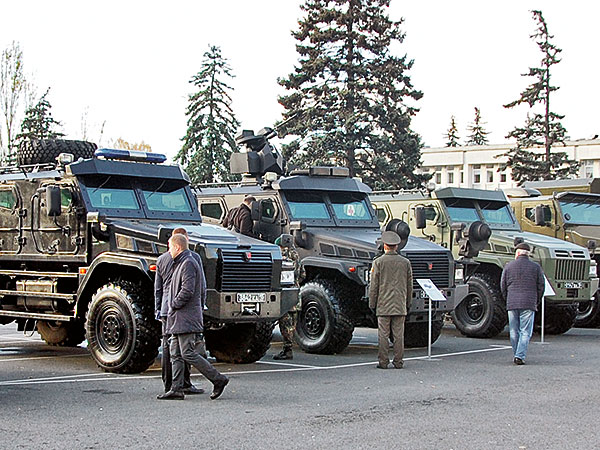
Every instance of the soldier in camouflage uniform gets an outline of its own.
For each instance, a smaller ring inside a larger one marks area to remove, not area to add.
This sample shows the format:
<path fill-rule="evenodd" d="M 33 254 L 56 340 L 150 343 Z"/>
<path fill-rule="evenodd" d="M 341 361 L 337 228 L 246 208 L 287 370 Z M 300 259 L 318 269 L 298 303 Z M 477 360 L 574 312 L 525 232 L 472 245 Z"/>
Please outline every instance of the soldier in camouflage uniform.
<path fill-rule="evenodd" d="M 276 360 L 284 360 L 293 359 L 293 353 L 292 348 L 294 335 L 298 318 L 298 314 L 301 306 L 300 298 L 298 303 L 285 315 L 279 319 L 279 326 L 281 334 L 283 338 L 283 350 L 272 358 Z M 275 240 L 275 244 L 280 246 L 283 259 L 294 263 L 295 284 L 298 286 L 300 281 L 303 277 L 303 270 L 302 270 L 299 256 L 294 246 L 284 247 L 280 236 Z"/>

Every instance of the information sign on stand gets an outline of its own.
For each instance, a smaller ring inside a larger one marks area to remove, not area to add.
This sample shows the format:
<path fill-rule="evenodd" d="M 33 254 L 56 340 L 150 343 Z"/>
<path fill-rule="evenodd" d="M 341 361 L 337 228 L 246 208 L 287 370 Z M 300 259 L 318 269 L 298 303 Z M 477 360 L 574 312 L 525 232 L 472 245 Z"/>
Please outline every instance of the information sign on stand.
<path fill-rule="evenodd" d="M 542 297 L 541 304 L 541 329 L 540 334 L 541 332 L 541 337 L 540 344 L 545 344 L 544 338 L 545 318 L 545 300 L 546 296 L 552 296 L 556 294 L 552 286 L 546 276 L 544 274 L 545 284 L 545 289 Z"/>
<path fill-rule="evenodd" d="M 428 359 L 431 359 L 432 333 L 432 303 L 435 301 L 445 301 L 447 300 L 443 293 L 440 291 L 430 279 L 416 279 L 417 282 L 421 287 L 425 293 L 425 296 L 429 298 L 428 317 Z"/>

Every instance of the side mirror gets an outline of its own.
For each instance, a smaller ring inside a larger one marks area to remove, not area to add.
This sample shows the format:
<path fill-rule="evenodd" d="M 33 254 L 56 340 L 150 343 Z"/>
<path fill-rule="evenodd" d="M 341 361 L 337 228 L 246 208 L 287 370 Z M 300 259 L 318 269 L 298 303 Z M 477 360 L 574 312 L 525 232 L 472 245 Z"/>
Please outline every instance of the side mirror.
<path fill-rule="evenodd" d="M 158 239 L 160 243 L 162 243 L 166 244 L 171 236 L 174 229 L 174 228 L 167 227 L 160 225 L 159 224 L 157 235 L 158 233 Z"/>
<path fill-rule="evenodd" d="M 460 247 L 459 250 L 459 255 L 468 258 L 474 258 L 484 249 L 487 244 L 492 233 L 491 228 L 486 223 L 479 221 L 475 221 L 469 226 L 467 230 L 462 232 L 462 237 L 459 242 Z"/>
<path fill-rule="evenodd" d="M 544 215 L 544 205 L 537 205 L 534 210 L 534 214 L 535 224 L 538 226 L 545 226 L 546 224 Z"/>
<path fill-rule="evenodd" d="M 46 199 L 47 215 L 55 217 L 61 215 L 61 191 L 60 187 L 56 186 L 46 186 Z"/>
<path fill-rule="evenodd" d="M 250 209 L 251 211 L 251 217 L 253 221 L 257 221 L 260 220 L 261 214 L 259 201 L 253 201 Z"/>
<path fill-rule="evenodd" d="M 294 242 L 296 246 L 302 247 L 306 247 L 306 234 L 303 230 L 307 227 L 303 222 L 299 221 L 291 221 L 290 224 L 290 231 L 293 237 Z"/>
<path fill-rule="evenodd" d="M 415 209 L 415 216 L 416 228 L 418 229 L 422 229 L 426 228 L 426 217 L 425 208 L 421 206 L 417 206 Z"/>

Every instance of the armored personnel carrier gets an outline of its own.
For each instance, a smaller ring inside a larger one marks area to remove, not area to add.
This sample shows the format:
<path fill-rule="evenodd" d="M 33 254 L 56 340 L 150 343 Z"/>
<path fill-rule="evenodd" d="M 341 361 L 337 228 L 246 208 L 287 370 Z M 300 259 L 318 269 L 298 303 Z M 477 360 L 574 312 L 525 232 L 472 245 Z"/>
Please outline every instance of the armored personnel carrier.
<path fill-rule="evenodd" d="M 405 193 L 400 192 L 376 193 L 370 196 L 382 223 L 398 218 L 406 221 L 414 234 L 443 245 L 457 255 L 459 248 L 456 239 L 457 233 L 477 222 L 484 222 L 493 230 L 488 243 L 474 260 L 480 264 L 469 280 L 469 296 L 452 312 L 455 325 L 463 334 L 473 337 L 493 337 L 502 331 L 507 322 L 506 306 L 500 291 L 500 278 L 504 265 L 514 258 L 514 247 L 523 240 L 532 246 L 532 259 L 540 263 L 556 295 L 547 297 L 545 332 L 552 334 L 561 334 L 573 327 L 578 301 L 588 301 L 598 287 L 598 279 L 595 275 L 595 263 L 591 261 L 589 251 L 577 245 L 546 236 L 522 231 L 503 192 L 449 187 L 426 193 L 420 191 Z"/>
<path fill-rule="evenodd" d="M 592 266 L 592 270 L 597 270 L 597 266 L 600 262 L 600 249 L 598 245 L 600 241 L 600 179 L 582 179 L 547 181 L 531 182 L 524 183 L 523 188 L 505 190 L 515 214 L 523 230 L 558 238 L 587 248 L 596 264 Z M 575 324 L 580 327 L 600 327 L 600 293 L 596 291 L 591 300 L 579 302 Z"/>
<path fill-rule="evenodd" d="M 336 167 L 314 167 L 292 171 L 286 177 L 283 158 L 268 140 L 276 134 L 270 129 L 264 129 L 255 134 L 247 130 L 238 137 L 238 142 L 246 151 L 232 155 L 231 168 L 233 173 L 244 174 L 240 183 L 196 186 L 196 193 L 204 223 L 221 224 L 229 211 L 240 204 L 246 195 L 252 195 L 256 200 L 252 208 L 255 235 L 265 241 L 272 242 L 283 233 L 292 233 L 305 275 L 301 281 L 301 308 L 296 339 L 301 348 L 308 352 L 328 354 L 341 352 L 349 344 L 355 326 L 376 326 L 375 314 L 368 308 L 368 286 L 372 260 L 377 256 L 381 230 L 368 196 L 371 189 L 359 180 L 349 177 L 348 169 Z M 448 299 L 436 305 L 434 312 L 433 342 L 439 337 L 443 323 L 443 315 L 453 309 L 467 293 L 467 285 L 455 285 L 455 263 L 450 251 L 430 242 L 410 237 L 407 225 L 395 220 L 387 228 L 398 233 L 402 240 L 400 253 L 411 261 L 414 278 L 430 278 Z M 412 347 L 428 345 L 427 303 L 422 290 L 415 281 L 415 290 L 405 329 L 405 345 Z"/>
<path fill-rule="evenodd" d="M 105 149 L 97 150 L 94 144 L 78 141 L 30 141 L 19 150 L 19 165 L 0 169 L 0 323 L 16 322 L 20 330 L 37 329 L 42 338 L 51 345 L 77 345 L 87 338 L 88 348 L 98 365 L 106 371 L 128 373 L 146 371 L 158 353 L 161 326 L 154 318 L 153 282 L 157 256 L 167 250 L 167 241 L 174 227 L 184 227 L 189 233 L 191 249 L 202 257 L 208 289 L 205 331 L 207 348 L 219 360 L 244 363 L 258 360 L 268 349 L 274 322 L 298 302 L 298 290 L 293 284 L 292 266 L 283 271 L 281 252 L 277 246 L 235 234 L 219 227 L 203 224 L 187 175 L 176 165 L 163 164 L 166 158 L 159 154 Z"/>

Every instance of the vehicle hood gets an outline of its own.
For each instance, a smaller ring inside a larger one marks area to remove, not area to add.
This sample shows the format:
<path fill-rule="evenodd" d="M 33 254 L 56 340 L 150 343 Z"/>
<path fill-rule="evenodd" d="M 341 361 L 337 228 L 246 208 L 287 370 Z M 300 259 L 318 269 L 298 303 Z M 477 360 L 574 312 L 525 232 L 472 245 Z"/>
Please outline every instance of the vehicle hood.
<path fill-rule="evenodd" d="M 524 239 L 524 241 L 536 247 L 545 248 L 552 250 L 567 250 L 571 251 L 576 250 L 582 250 L 581 246 L 556 238 L 540 234 L 528 232 L 516 231 L 501 231 L 493 230 L 492 235 L 490 239 L 490 243 L 496 245 L 505 245 L 510 248 L 514 247 L 514 241 L 515 237 L 520 237 Z"/>

